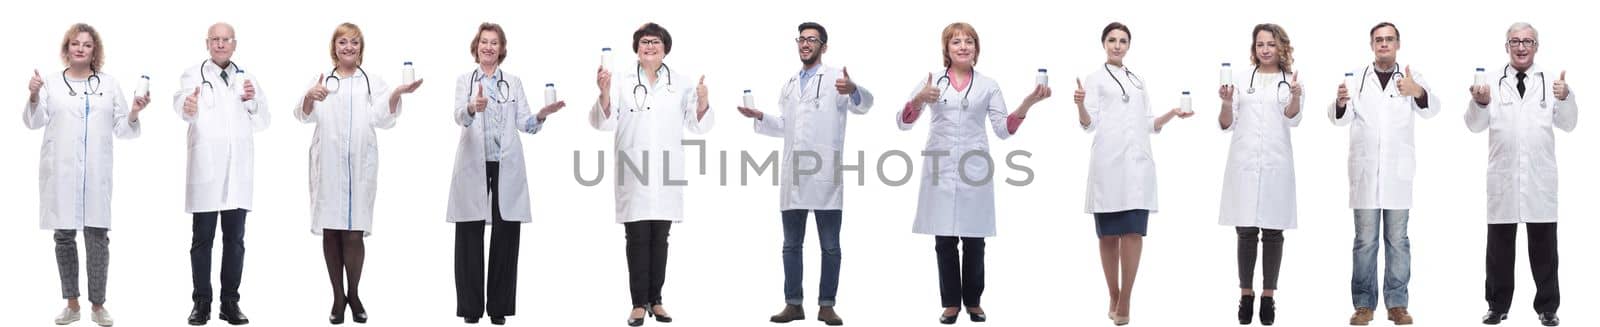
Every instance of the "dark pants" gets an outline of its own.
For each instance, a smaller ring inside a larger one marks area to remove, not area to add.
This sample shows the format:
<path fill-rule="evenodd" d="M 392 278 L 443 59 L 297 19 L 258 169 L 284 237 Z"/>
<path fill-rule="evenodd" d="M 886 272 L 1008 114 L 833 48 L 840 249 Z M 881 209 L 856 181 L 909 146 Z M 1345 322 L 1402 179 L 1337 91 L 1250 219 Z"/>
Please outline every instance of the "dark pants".
<path fill-rule="evenodd" d="M 668 254 L 668 243 L 669 231 L 672 225 L 670 221 L 651 220 L 624 223 L 626 238 L 626 254 L 629 273 L 629 282 L 632 304 L 636 307 L 645 307 L 662 303 L 661 291 L 664 284 Z"/>
<path fill-rule="evenodd" d="M 502 218 L 498 198 L 498 162 L 488 162 L 487 167 L 488 196 L 491 204 L 492 233 L 489 243 L 487 285 L 485 289 L 484 232 L 486 221 L 456 222 L 455 235 L 455 278 L 457 298 L 457 317 L 480 318 L 486 311 L 491 318 L 515 315 L 517 271 L 520 242 L 520 223 L 507 221 Z"/>
<path fill-rule="evenodd" d="M 1260 242 L 1263 255 L 1262 259 L 1263 289 L 1275 291 L 1278 287 L 1277 282 L 1281 265 L 1283 244 L 1284 240 L 1283 230 L 1268 229 L 1252 227 L 1235 227 L 1238 236 L 1237 257 L 1238 263 L 1239 285 L 1241 289 L 1252 289 L 1257 253 L 1257 242 Z"/>
<path fill-rule="evenodd" d="M 1515 246 L 1518 224 L 1488 224 L 1485 297 L 1492 311 L 1509 313 L 1514 291 L 1516 257 Z M 1539 313 L 1556 312 L 1560 304 L 1560 295 L 1558 279 L 1557 223 L 1527 223 L 1528 231 L 1528 251 L 1533 280 L 1537 289 L 1534 299 L 1534 310 Z"/>
<path fill-rule="evenodd" d="M 245 252 L 244 239 L 247 210 L 241 209 L 235 209 L 216 212 L 207 212 L 193 213 L 192 238 L 190 253 L 193 286 L 192 301 L 199 303 L 212 302 L 213 292 L 210 276 L 213 244 L 220 215 L 223 234 L 223 251 L 221 269 L 221 278 L 222 286 L 221 297 L 223 302 L 238 302 L 240 298 L 239 289 L 242 273 L 243 260 Z"/>
<path fill-rule="evenodd" d="M 803 303 L 803 247 L 805 236 L 807 211 L 813 212 L 816 217 L 819 241 L 822 253 L 818 305 L 823 306 L 835 306 L 840 271 L 841 253 L 839 238 L 842 221 L 842 210 L 786 210 L 782 212 L 783 235 L 782 258 L 784 269 L 784 291 L 786 304 L 799 305 Z"/>
<path fill-rule="evenodd" d="M 940 284 L 941 303 L 943 307 L 956 307 L 964 304 L 968 307 L 979 307 L 984 286 L 984 254 L 985 242 L 984 238 L 970 237 L 936 236 L 936 244 L 935 248 L 938 264 Z M 961 244 L 960 254 L 957 251 L 957 243 Z"/>

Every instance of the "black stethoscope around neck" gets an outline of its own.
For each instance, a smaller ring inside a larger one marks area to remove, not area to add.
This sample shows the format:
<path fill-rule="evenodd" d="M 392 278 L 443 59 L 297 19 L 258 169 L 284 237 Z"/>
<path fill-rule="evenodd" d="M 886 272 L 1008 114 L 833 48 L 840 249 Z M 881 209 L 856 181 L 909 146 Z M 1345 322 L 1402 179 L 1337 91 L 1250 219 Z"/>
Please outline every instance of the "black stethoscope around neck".
<path fill-rule="evenodd" d="M 341 79 L 338 77 L 337 68 L 332 69 L 324 80 L 324 88 L 328 89 L 329 93 L 338 93 L 339 91 Z M 368 96 L 371 96 L 371 81 L 369 76 L 365 73 L 363 67 L 357 66 L 357 70 L 363 78 L 364 81 L 367 88 L 366 92 Z"/>
<path fill-rule="evenodd" d="M 1361 76 L 1361 80 L 1359 85 L 1357 94 L 1364 94 L 1364 89 L 1367 82 L 1367 77 L 1369 74 L 1384 73 L 1389 73 L 1393 74 L 1389 81 L 1397 81 L 1403 79 L 1405 75 L 1400 69 L 1401 65 L 1395 63 L 1392 64 L 1393 70 L 1389 72 L 1383 72 L 1378 70 L 1374 65 L 1370 65 L 1366 68 L 1364 68 Z M 1389 94 L 1387 95 L 1392 98 L 1400 96 L 1397 94 Z"/>
<path fill-rule="evenodd" d="M 644 73 L 642 69 L 642 64 L 636 64 L 636 84 L 633 88 L 632 92 L 633 94 L 635 107 L 629 110 L 635 112 L 650 110 L 651 108 L 645 106 L 651 96 L 650 91 L 650 87 L 647 87 L 643 82 Z M 669 66 L 662 62 L 661 68 L 665 70 L 666 85 L 670 87 L 672 84 L 672 74 Z"/>
<path fill-rule="evenodd" d="M 940 89 L 940 103 L 945 104 L 949 100 L 943 99 L 945 91 L 952 87 L 950 75 L 950 70 L 947 68 L 946 72 L 936 81 L 936 83 Z M 974 85 L 976 73 L 975 70 L 969 71 L 969 82 L 962 96 L 960 103 L 962 110 L 966 110 L 969 104 L 968 97 Z"/>
<path fill-rule="evenodd" d="M 1542 89 L 1547 81 L 1543 71 L 1534 73 L 1539 76 L 1541 89 L 1540 92 L 1540 107 L 1543 107 L 1547 105 L 1547 96 Z M 1502 70 L 1502 76 L 1497 84 L 1504 85 L 1506 78 L 1510 76 L 1508 72 L 1512 69 L 1509 63 Z M 1511 98 L 1512 97 L 1506 96 L 1502 102 L 1510 104 Z"/>
<path fill-rule="evenodd" d="M 1287 87 L 1292 87 L 1288 81 L 1287 73 L 1280 67 L 1280 75 L 1281 79 L 1277 82 L 1277 87 L 1281 89 Z M 1251 76 L 1249 87 L 1247 90 L 1247 94 L 1253 94 L 1256 92 L 1256 88 L 1254 82 L 1256 76 L 1259 70 L 1259 66 L 1256 66 L 1253 70 Z"/>
<path fill-rule="evenodd" d="M 1104 67 L 1109 76 L 1117 83 L 1122 94 L 1121 98 L 1124 103 L 1130 102 L 1131 98 L 1125 87 L 1110 69 L 1110 64 L 1104 64 Z M 1144 86 L 1142 80 L 1135 75 L 1130 70 L 1125 67 L 1121 67 L 1125 73 L 1129 80 L 1129 84 L 1133 85 L 1138 90 L 1143 90 Z"/>
<path fill-rule="evenodd" d="M 91 70 L 91 74 L 85 79 L 86 89 L 85 96 L 92 95 L 98 96 L 104 94 L 100 92 L 101 79 L 98 75 L 98 71 Z M 68 79 L 65 73 L 70 69 L 64 69 L 61 74 L 63 82 L 69 90 L 69 96 L 78 96 L 79 94 Z"/>
<path fill-rule="evenodd" d="M 201 73 L 200 75 L 202 79 L 201 85 L 209 89 L 214 90 L 214 86 L 213 83 L 209 82 L 207 75 L 205 73 L 205 67 L 207 62 L 211 60 L 207 60 L 201 64 Z M 234 77 L 240 77 L 246 72 L 235 63 L 230 62 L 229 67 L 232 67 L 234 72 Z M 231 86 L 230 80 L 225 75 L 222 81 L 226 86 Z M 228 67 L 223 67 L 219 66 L 220 69 L 226 72 Z M 333 76 L 331 73 L 329 77 Z"/>
<path fill-rule="evenodd" d="M 808 99 L 799 99 L 803 101 L 814 101 L 820 99 L 820 90 L 823 77 L 825 74 L 819 70 L 816 74 L 809 78 L 816 80 L 816 89 L 813 97 Z M 798 98 L 800 93 L 803 93 L 803 85 L 799 84 L 800 78 L 798 76 L 791 78 L 791 83 L 794 83 L 792 91 Z"/>
<path fill-rule="evenodd" d="M 495 93 L 486 95 L 496 102 L 501 104 L 517 102 L 514 98 L 510 96 L 511 92 L 511 85 L 497 69 L 496 75 L 500 75 L 495 84 Z M 479 83 L 480 76 L 487 79 L 494 79 L 489 75 L 478 70 L 474 70 L 471 80 L 475 83 Z"/>

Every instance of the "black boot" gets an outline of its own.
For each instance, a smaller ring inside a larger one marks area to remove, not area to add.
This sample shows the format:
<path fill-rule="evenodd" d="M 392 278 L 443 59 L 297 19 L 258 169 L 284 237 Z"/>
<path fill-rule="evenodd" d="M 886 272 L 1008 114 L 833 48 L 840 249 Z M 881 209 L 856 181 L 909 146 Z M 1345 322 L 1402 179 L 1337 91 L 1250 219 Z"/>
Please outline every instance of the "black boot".
<path fill-rule="evenodd" d="M 220 309 L 219 319 L 225 321 L 231 325 L 241 325 L 248 324 L 249 320 L 246 316 L 240 309 L 237 302 L 223 302 Z"/>
<path fill-rule="evenodd" d="M 1238 319 L 1240 325 L 1247 325 L 1251 324 L 1254 314 L 1254 309 L 1255 295 L 1242 295 L 1239 301 L 1238 310 Z"/>
<path fill-rule="evenodd" d="M 201 326 L 207 324 L 210 314 L 210 302 L 195 302 L 187 321 L 189 325 L 196 326 Z"/>
<path fill-rule="evenodd" d="M 1270 326 L 1274 324 L 1275 320 L 1275 302 L 1273 297 L 1267 296 L 1261 297 L 1260 318 L 1260 323 L 1265 326 Z"/>

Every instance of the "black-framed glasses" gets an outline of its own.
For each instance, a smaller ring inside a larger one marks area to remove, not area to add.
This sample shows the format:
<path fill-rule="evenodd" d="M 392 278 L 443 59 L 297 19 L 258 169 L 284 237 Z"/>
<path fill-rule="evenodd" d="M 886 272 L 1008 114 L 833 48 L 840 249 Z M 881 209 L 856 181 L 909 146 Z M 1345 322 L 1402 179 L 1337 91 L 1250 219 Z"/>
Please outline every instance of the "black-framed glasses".
<path fill-rule="evenodd" d="M 1536 39 L 1520 39 L 1514 38 L 1508 40 L 1506 44 L 1507 48 L 1515 48 L 1519 47 L 1528 48 L 1536 48 L 1539 44 Z"/>
<path fill-rule="evenodd" d="M 660 45 L 664 43 L 661 40 L 657 39 L 641 39 L 638 43 L 642 46 L 645 46 Z"/>
<path fill-rule="evenodd" d="M 803 36 L 801 37 L 796 37 L 794 40 L 797 45 L 806 43 L 810 43 L 816 45 L 821 45 L 822 41 L 818 37 L 808 36 Z"/>

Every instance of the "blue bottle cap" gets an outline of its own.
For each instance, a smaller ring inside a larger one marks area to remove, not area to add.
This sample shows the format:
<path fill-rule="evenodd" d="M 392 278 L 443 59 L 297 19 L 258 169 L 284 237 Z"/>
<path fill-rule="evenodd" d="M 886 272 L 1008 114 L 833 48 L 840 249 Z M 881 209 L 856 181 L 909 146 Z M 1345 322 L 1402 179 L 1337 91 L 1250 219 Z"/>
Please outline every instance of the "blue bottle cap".
<path fill-rule="evenodd" d="M 406 61 L 405 60 L 404 65 L 411 65 L 414 63 L 410 61 Z"/>
<path fill-rule="evenodd" d="M 1480 72 L 1484 72 L 1486 69 L 1482 67 L 1479 67 L 1475 69 L 1477 70 L 1475 71 Z"/>
<path fill-rule="evenodd" d="M 1183 91 L 1182 94 L 1185 95 L 1189 95 L 1192 93 L 1189 91 Z"/>
<path fill-rule="evenodd" d="M 546 83 L 545 86 L 548 87 L 553 87 L 556 85 L 553 83 Z"/>
<path fill-rule="evenodd" d="M 746 93 L 747 94 L 752 92 L 751 90 L 747 89 L 742 91 L 744 92 L 742 93 Z"/>
<path fill-rule="evenodd" d="M 1039 68 L 1038 71 L 1038 72 L 1043 73 L 1047 72 L 1047 69 L 1043 68 Z"/>
<path fill-rule="evenodd" d="M 1231 63 L 1221 63 L 1222 67 L 1231 67 Z"/>

